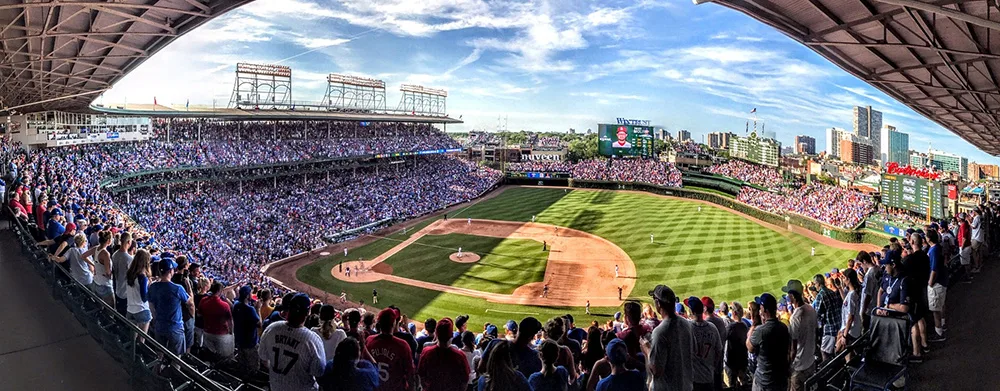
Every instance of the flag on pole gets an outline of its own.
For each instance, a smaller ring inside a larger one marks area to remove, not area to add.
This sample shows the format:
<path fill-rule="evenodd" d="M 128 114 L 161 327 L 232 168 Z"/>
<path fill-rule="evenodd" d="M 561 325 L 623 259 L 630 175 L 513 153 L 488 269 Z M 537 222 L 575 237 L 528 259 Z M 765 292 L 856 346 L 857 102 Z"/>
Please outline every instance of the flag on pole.
<path fill-rule="evenodd" d="M 756 108 L 753 108 L 750 112 L 750 113 L 754 113 L 756 112 Z"/>
<path fill-rule="evenodd" d="M 186 100 L 185 109 L 188 110 L 189 108 L 189 103 L 190 103 L 189 99 Z"/>
<path fill-rule="evenodd" d="M 154 95 L 154 106 L 158 105 L 157 100 L 157 99 Z"/>

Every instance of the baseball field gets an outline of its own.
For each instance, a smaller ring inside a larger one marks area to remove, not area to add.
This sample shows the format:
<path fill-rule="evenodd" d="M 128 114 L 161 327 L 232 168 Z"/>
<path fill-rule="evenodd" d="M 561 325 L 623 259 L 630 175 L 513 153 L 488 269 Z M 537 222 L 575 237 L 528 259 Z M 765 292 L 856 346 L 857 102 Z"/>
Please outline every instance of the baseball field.
<path fill-rule="evenodd" d="M 328 293 L 331 302 L 344 290 L 351 301 L 372 305 L 372 290 L 378 290 L 378 308 L 394 304 L 415 320 L 471 314 L 473 324 L 498 323 L 531 315 L 541 319 L 572 312 L 582 326 L 593 320 L 603 321 L 620 308 L 619 288 L 623 298 L 650 302 L 646 292 L 659 283 L 671 286 L 679 296 L 711 296 L 717 302 L 736 300 L 744 302 L 765 291 L 780 294 L 780 288 L 790 278 L 804 279 L 843 265 L 857 253 L 857 247 L 813 235 L 812 239 L 712 204 L 635 192 L 524 187 L 508 187 L 477 203 L 448 213 L 447 221 L 439 215 L 408 226 L 405 233 L 397 226 L 380 235 L 331 247 L 332 254 L 286 270 L 284 277 L 269 270 L 268 274 L 280 279 L 294 275 L 298 281 L 281 281 L 295 288 Z M 584 305 L 589 299 L 593 316 L 584 315 Z"/>

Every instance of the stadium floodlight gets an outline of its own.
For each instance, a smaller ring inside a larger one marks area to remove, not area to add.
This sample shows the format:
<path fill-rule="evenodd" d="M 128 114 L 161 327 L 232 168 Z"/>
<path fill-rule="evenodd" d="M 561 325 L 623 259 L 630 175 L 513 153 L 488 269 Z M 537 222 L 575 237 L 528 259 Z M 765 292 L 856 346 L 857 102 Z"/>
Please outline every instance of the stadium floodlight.
<path fill-rule="evenodd" d="M 447 97 L 447 91 L 442 89 L 438 89 L 430 88 L 418 85 L 406 84 L 402 84 L 399 91 L 407 92 L 411 92 L 421 94 L 433 95 L 436 96 Z"/>
<path fill-rule="evenodd" d="M 385 89 L 385 81 L 380 80 L 349 75 L 337 74 L 332 73 L 328 75 L 328 83 L 336 83 L 381 89 Z"/>
<path fill-rule="evenodd" d="M 239 63 L 237 65 L 237 73 L 246 73 L 266 76 L 285 77 L 291 78 L 291 67 L 281 65 L 265 64 Z"/>

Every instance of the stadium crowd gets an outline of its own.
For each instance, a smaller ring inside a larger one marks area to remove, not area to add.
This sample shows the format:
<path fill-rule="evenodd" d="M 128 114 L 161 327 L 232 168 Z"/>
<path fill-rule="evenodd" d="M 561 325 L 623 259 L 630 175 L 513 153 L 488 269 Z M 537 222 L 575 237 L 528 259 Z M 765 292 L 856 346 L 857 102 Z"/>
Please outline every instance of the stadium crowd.
<path fill-rule="evenodd" d="M 681 142 L 673 142 L 671 146 L 674 151 L 678 153 L 687 154 L 710 155 L 711 151 L 707 145 L 698 143 L 692 140 L 686 140 Z"/>
<path fill-rule="evenodd" d="M 527 161 L 525 162 L 519 162 L 507 163 L 507 170 L 513 172 L 570 172 L 573 170 L 574 164 L 564 161 Z"/>
<path fill-rule="evenodd" d="M 769 191 L 762 191 L 745 185 L 737 196 L 738 200 L 756 208 L 773 213 L 782 213 L 791 212 L 815 219 L 831 225 L 843 228 L 853 228 L 857 226 L 874 210 L 874 202 L 870 196 L 853 190 L 823 184 L 813 183 L 794 190 L 787 191 L 783 194 Z"/>
<path fill-rule="evenodd" d="M 654 287 L 645 303 L 628 299 L 610 321 L 577 327 L 572 313 L 542 321 L 532 316 L 475 329 L 469 315 L 424 320 L 421 332 L 397 307 L 337 309 L 298 292 L 279 293 L 261 281 L 255 271 L 261 262 L 314 246 L 322 235 L 381 219 L 411 217 L 477 196 L 500 180 L 498 172 L 446 157 L 428 157 L 401 173 L 387 167 L 368 168 L 305 186 L 283 182 L 277 188 L 253 181 L 241 189 L 230 185 L 214 186 L 199 193 L 181 185 L 168 198 L 162 188 L 137 191 L 128 204 L 101 191 L 96 183 L 110 162 L 61 149 L 26 152 L 4 146 L 13 172 L 8 205 L 24 220 L 37 223 L 53 261 L 66 264 L 73 279 L 89 287 L 174 353 L 192 352 L 213 363 L 235 362 L 242 373 L 266 372 L 271 390 L 581 390 L 719 390 L 725 387 L 759 390 L 800 390 L 815 371 L 879 324 L 878 318 L 906 314 L 909 340 L 875 342 L 901 344 L 909 349 L 903 360 L 920 362 L 948 335 L 944 302 L 949 285 L 978 273 L 995 239 L 997 205 L 982 206 L 970 214 L 912 230 L 904 240 L 893 240 L 880 252 L 861 252 L 841 269 L 816 275 L 806 283 L 790 279 L 780 294 L 762 293 L 751 302 L 715 302 L 711 297 L 681 297 L 665 284 Z M 744 187 L 739 200 L 765 210 L 789 210 L 839 226 L 850 226 L 872 209 L 870 198 L 845 189 L 815 184 L 781 195 Z M 572 167 L 575 178 L 680 185 L 680 173 L 671 164 L 652 160 L 588 160 Z M 112 160 L 142 157 L 111 155 Z"/>
<path fill-rule="evenodd" d="M 776 169 L 735 159 L 731 159 L 724 163 L 711 166 L 706 169 L 709 173 L 726 176 L 737 179 L 769 189 L 776 190 L 780 189 L 784 181 L 780 172 Z"/>
<path fill-rule="evenodd" d="M 646 183 L 672 187 L 681 187 L 681 173 L 672 163 L 651 159 L 614 159 L 610 160 L 598 159 L 580 161 L 574 165 L 572 171 L 573 177 L 577 179 L 603 181 L 626 182 Z"/>

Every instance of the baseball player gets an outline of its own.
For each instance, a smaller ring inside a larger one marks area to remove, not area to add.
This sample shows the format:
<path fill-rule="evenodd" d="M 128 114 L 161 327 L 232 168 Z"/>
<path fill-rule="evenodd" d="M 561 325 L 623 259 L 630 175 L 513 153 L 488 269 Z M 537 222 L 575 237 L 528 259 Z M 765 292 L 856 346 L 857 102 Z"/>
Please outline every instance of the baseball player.
<path fill-rule="evenodd" d="M 653 244 L 654 242 L 654 235 L 652 234 L 650 234 L 650 243 Z"/>
<path fill-rule="evenodd" d="M 536 215 L 533 215 L 531 219 L 531 222 L 535 222 L 536 220 Z"/>
<path fill-rule="evenodd" d="M 360 270 L 368 270 L 366 269 L 365 268 L 365 264 L 363 260 L 358 262 L 360 263 Z"/>
<path fill-rule="evenodd" d="M 585 314 L 590 315 L 590 302 L 588 299 L 586 302 L 585 310 Z"/>
<path fill-rule="evenodd" d="M 701 206 L 698 206 L 698 212 L 701 212 L 701 208 L 702 210 Z"/>
<path fill-rule="evenodd" d="M 461 247 L 459 247 L 458 250 L 458 257 L 461 258 L 463 257 L 463 252 Z"/>
<path fill-rule="evenodd" d="M 812 247 L 811 250 L 811 256 L 815 256 L 815 247 Z"/>
<path fill-rule="evenodd" d="M 346 277 L 350 278 L 351 276 L 351 269 L 349 265 L 346 269 Z"/>
<path fill-rule="evenodd" d="M 343 251 L 345 258 L 348 254 L 348 250 L 345 246 L 345 248 L 343 248 Z"/>
<path fill-rule="evenodd" d="M 470 217 L 468 218 L 467 219 L 467 225 L 471 225 L 471 217 Z"/>
<path fill-rule="evenodd" d="M 549 291 L 549 285 L 550 284 L 546 283 L 543 286 L 542 295 L 541 297 L 546 299 Z"/>
<path fill-rule="evenodd" d="M 347 296 L 346 291 L 342 290 L 341 294 L 340 295 L 340 300 L 341 304 L 345 304 L 347 300 Z"/>
<path fill-rule="evenodd" d="M 373 304 L 377 304 L 378 302 L 378 293 L 376 289 L 373 289 L 372 293 L 373 297 L 373 301 L 372 302 Z"/>
<path fill-rule="evenodd" d="M 269 374 L 270 389 L 275 391 L 292 390 L 318 390 L 315 378 L 323 374 L 326 362 L 326 357 L 323 342 L 317 333 L 302 327 L 309 313 L 311 301 L 307 295 L 299 293 L 295 295 L 289 303 L 282 303 L 278 310 L 288 312 L 287 320 L 272 322 L 263 333 L 257 351 L 262 361 L 266 361 Z"/>
<path fill-rule="evenodd" d="M 619 266 L 617 265 L 615 265 L 615 278 L 619 278 Z"/>

